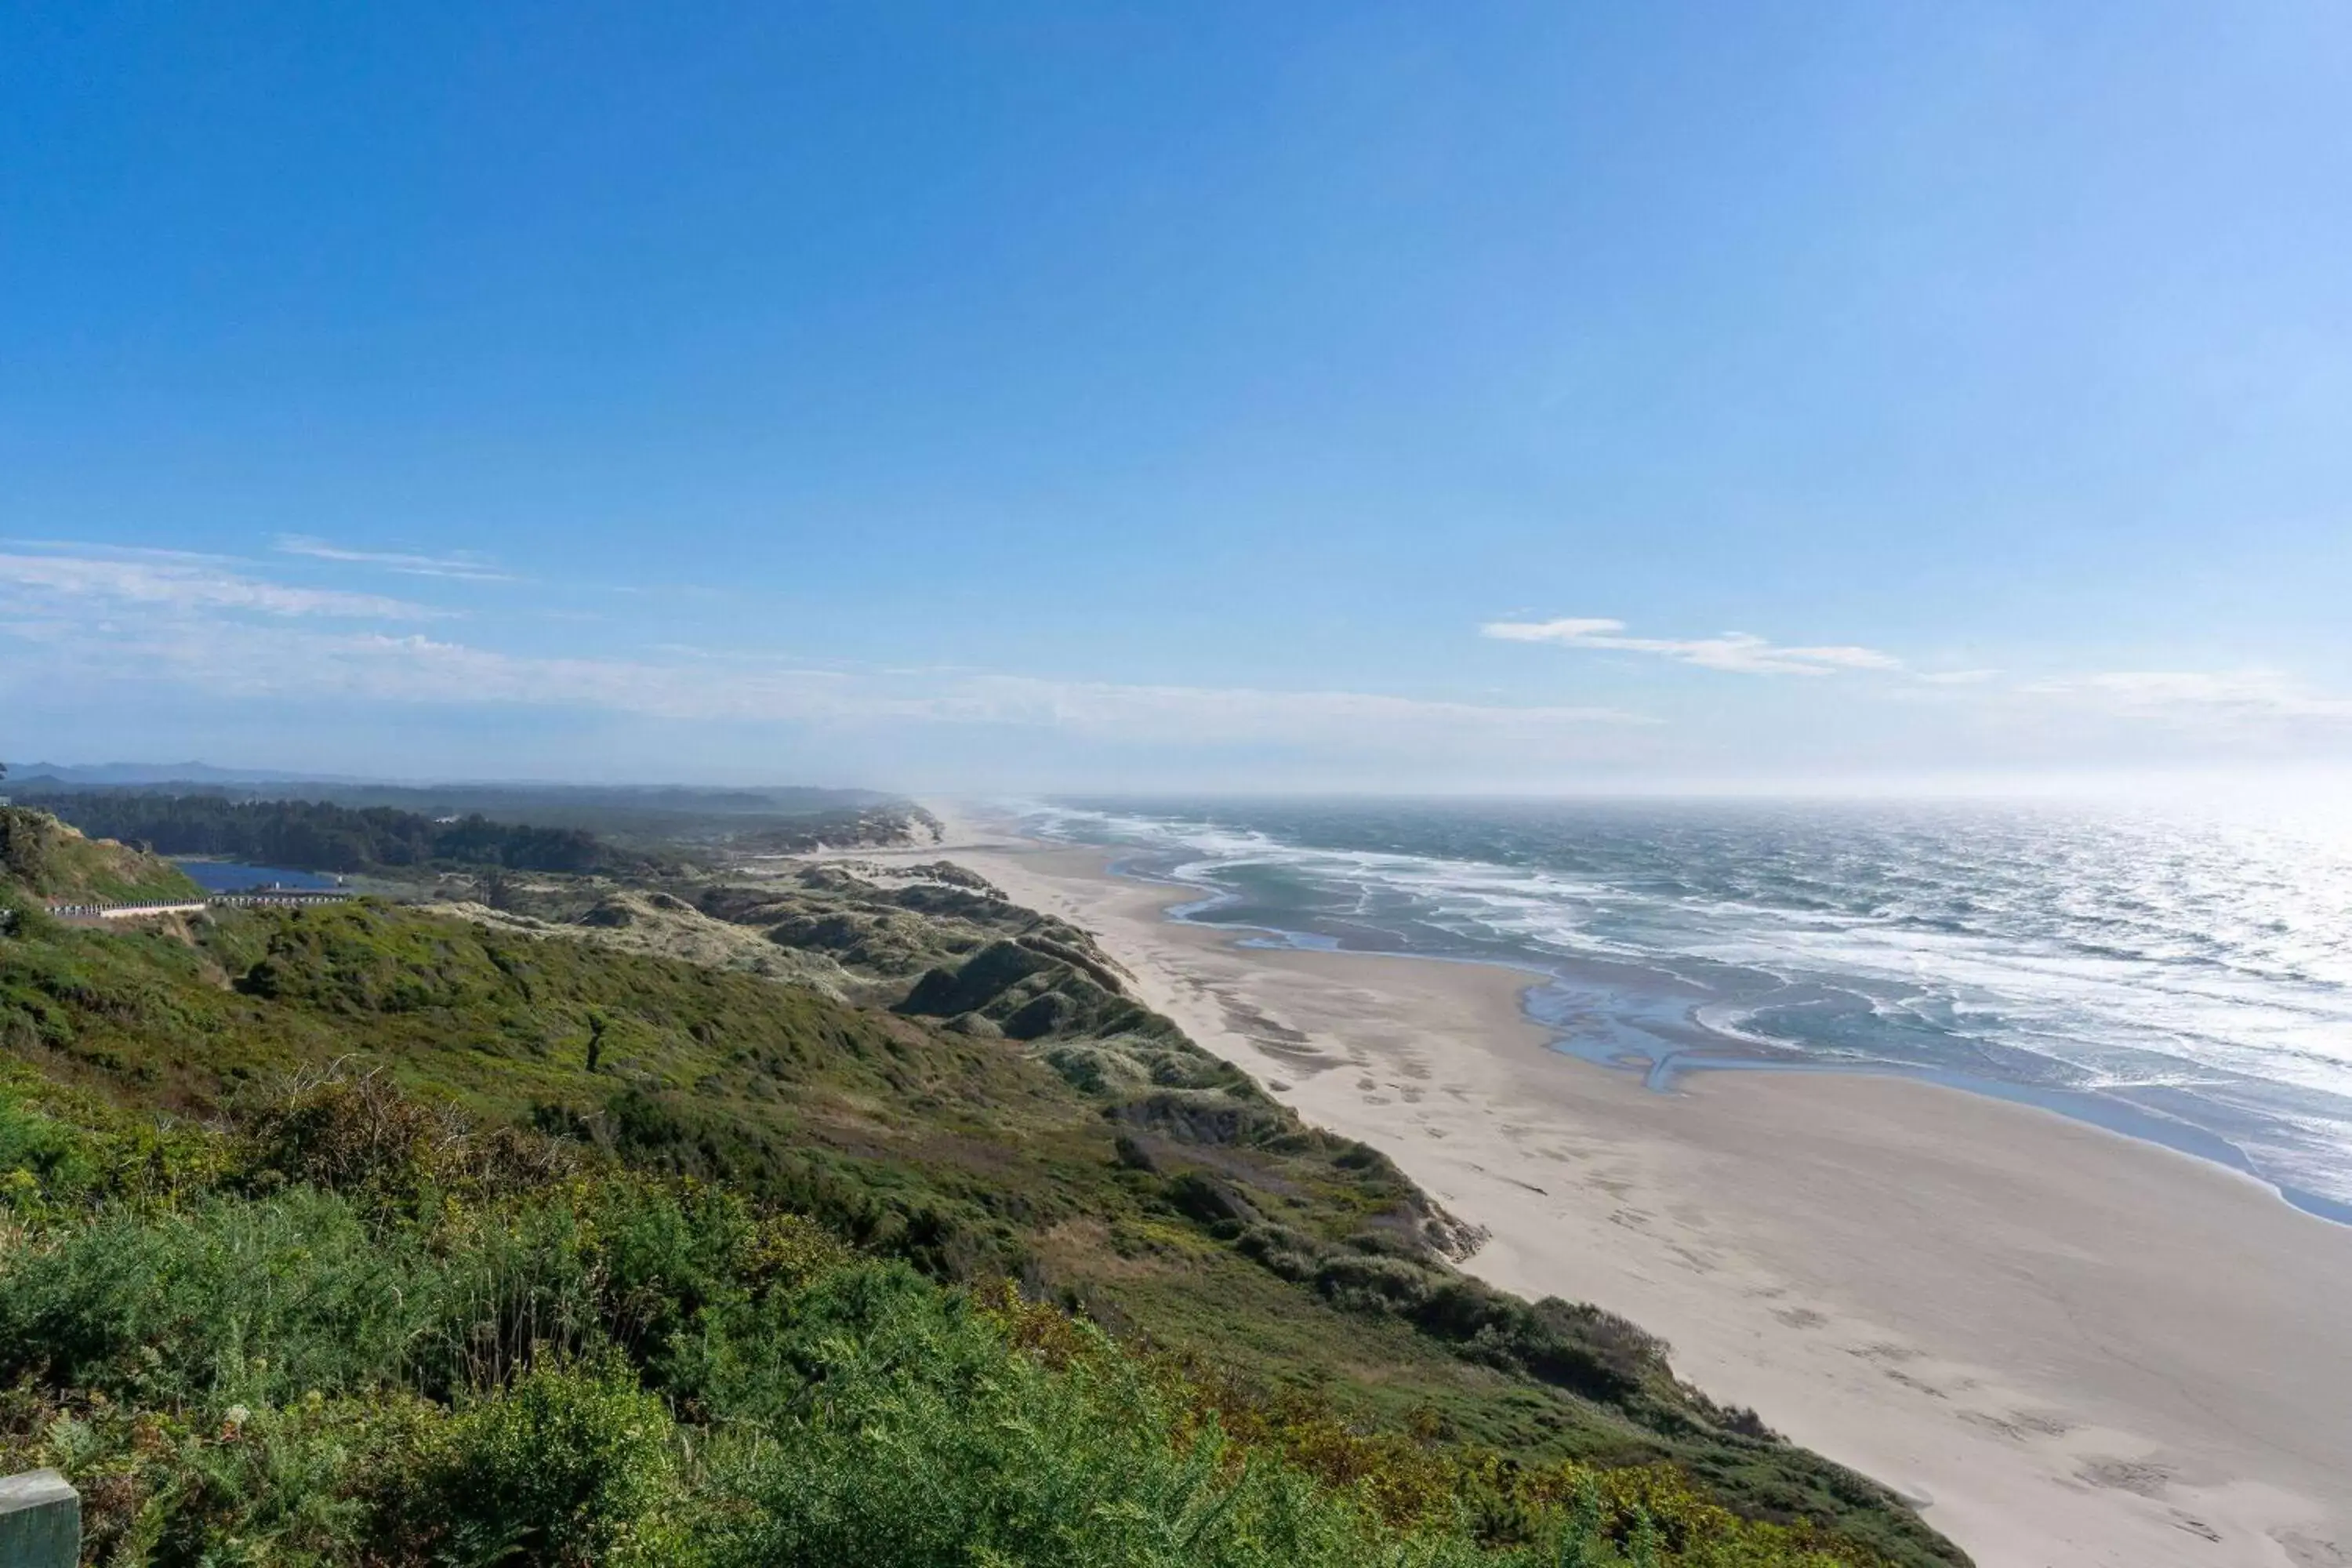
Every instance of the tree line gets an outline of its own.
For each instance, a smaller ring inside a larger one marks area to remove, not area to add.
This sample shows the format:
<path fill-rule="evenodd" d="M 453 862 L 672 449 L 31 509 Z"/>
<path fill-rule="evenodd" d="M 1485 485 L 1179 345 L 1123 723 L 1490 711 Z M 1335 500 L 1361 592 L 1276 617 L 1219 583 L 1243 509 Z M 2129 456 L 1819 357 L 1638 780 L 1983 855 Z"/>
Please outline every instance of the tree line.
<path fill-rule="evenodd" d="M 583 874 L 625 868 L 642 858 L 622 853 L 587 830 L 496 822 L 477 814 L 444 820 L 387 807 L 353 808 L 305 800 L 235 801 L 217 795 L 158 795 L 126 793 L 50 795 L 30 801 L 89 835 L 139 845 L 165 855 L 217 857 L 308 871 L 346 873 L 447 863 L 532 871 Z"/>

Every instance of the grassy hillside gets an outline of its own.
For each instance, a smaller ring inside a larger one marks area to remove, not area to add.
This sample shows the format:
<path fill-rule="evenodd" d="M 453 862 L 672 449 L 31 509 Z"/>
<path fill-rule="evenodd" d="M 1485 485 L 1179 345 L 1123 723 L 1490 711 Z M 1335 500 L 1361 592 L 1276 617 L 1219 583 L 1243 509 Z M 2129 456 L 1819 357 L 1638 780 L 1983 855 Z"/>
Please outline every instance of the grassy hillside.
<path fill-rule="evenodd" d="M 524 1561 L 624 1561 L 623 1537 L 666 1560 L 856 1563 L 1038 1562 L 1959 1563 L 1895 1500 L 1676 1383 L 1654 1341 L 1593 1308 L 1515 1300 L 1455 1273 L 1447 1258 L 1475 1239 L 1372 1151 L 1312 1130 L 1133 1001 L 1085 935 L 936 870 L 888 885 L 827 869 L 778 886 L 691 889 L 694 921 L 756 934 L 803 963 L 822 957 L 850 1000 L 736 969 L 380 906 L 242 913 L 200 921 L 194 936 L 64 931 L 32 918 L 0 946 L 0 1049 L 14 1065 L 0 1120 L 0 1183 L 20 1226 L 0 1242 L 0 1376 L 22 1383 L 7 1427 L 17 1453 L 122 1483 L 119 1531 L 324 1542 L 307 1561 L 361 1561 L 359 1543 L 490 1562 L 498 1531 L 529 1528 Z M 497 1463 L 570 1476 L 621 1535 L 576 1550 L 517 1514 L 467 1522 L 431 1500 Z M 320 1472 L 333 1518 L 294 1522 L 247 1428 Z M 541 916 L 612 932 L 609 901 Z M 630 923 L 681 911 L 640 897 Z M 458 1530 L 482 1531 L 474 1559 L 448 1545 Z"/>
<path fill-rule="evenodd" d="M 0 898 L 80 902 L 156 901 L 201 899 L 203 889 L 165 859 L 106 840 L 90 838 L 45 811 L 19 806 L 0 806 Z"/>

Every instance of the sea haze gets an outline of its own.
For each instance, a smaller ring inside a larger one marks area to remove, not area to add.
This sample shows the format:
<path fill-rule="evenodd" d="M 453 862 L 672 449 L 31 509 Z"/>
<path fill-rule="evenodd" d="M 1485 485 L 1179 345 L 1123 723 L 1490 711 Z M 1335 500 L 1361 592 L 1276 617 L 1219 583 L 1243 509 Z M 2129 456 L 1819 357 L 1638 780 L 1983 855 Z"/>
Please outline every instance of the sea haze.
<path fill-rule="evenodd" d="M 1559 1031 L 1562 1051 L 1648 1077 L 1661 1089 L 1691 1069 L 1906 1072 L 2045 1106 L 2252 1172 L 2311 1210 L 2352 1223 L 2352 840 L 2276 822 L 2043 805 L 1059 801 L 1024 807 L 1025 826 L 1037 837 L 1116 847 L 1122 870 L 1199 889 L 1179 919 L 1254 928 L 1282 942 L 1507 963 L 1535 972 L 1529 1013 Z"/>

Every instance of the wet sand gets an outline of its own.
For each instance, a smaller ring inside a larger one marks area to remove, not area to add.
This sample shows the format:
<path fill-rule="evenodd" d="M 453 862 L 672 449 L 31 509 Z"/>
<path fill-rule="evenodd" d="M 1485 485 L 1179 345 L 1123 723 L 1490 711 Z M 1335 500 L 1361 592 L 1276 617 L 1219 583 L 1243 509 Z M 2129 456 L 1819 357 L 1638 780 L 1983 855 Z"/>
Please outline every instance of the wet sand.
<path fill-rule="evenodd" d="M 1102 853 L 1032 845 L 954 824 L 946 853 L 1029 905 L 1087 926 L 1135 976 L 1139 993 L 1207 1047 L 1244 1067 L 1311 1121 L 1380 1146 L 1452 1209 L 1492 1232 L 1468 1268 L 1512 1290 L 1595 1300 L 1672 1341 L 1677 1370 L 1718 1398 L 1755 1406 L 1774 1427 L 1908 1494 L 1985 1568 L 2161 1568 L 2171 1563 L 2330 1568 L 2352 1563 L 2352 1232 L 2293 1209 L 2264 1185 L 2217 1166 L 2037 1110 L 1915 1081 L 1847 1075 L 1697 1074 L 1666 1095 L 1553 1050 L 1519 1006 L 1527 979 L 1503 968 L 1387 956 L 1240 947 L 1237 933 L 1166 921 L 1178 892 L 1107 875 Z"/>

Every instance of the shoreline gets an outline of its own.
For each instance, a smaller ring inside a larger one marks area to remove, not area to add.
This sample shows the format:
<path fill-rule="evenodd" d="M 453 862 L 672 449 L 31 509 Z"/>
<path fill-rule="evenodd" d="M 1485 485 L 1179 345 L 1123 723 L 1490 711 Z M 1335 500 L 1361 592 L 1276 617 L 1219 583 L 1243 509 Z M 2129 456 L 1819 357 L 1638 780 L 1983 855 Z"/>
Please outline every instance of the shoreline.
<path fill-rule="evenodd" d="M 1520 1018 L 1543 1035 L 1546 1049 L 1601 1071 L 1640 1077 L 1645 1090 L 1671 1094 L 1708 1076 L 1763 1072 L 1855 1077 L 1928 1085 L 2052 1115 L 2137 1144 L 2193 1161 L 2244 1181 L 2298 1213 L 2352 1228 L 2352 1207 L 2285 1186 L 2260 1173 L 2235 1146 L 2217 1138 L 2210 1141 L 2227 1155 L 2188 1147 L 2188 1140 L 2127 1131 L 2108 1118 L 2054 1103 L 2062 1100 L 2098 1101 L 2141 1121 L 2156 1121 L 2122 1101 L 2108 1102 L 2095 1093 L 2045 1090 L 1956 1071 L 1873 1061 L 1844 1063 L 1758 1055 L 1751 1059 L 1675 1049 L 1656 1057 L 1579 1051 L 1570 1047 L 1570 1026 L 1546 1018 L 1533 1004 L 1536 996 L 1565 978 L 1558 969 L 1499 959 L 1343 948 L 1313 933 L 1254 923 L 1227 923 L 1197 918 L 1222 900 L 1183 883 L 1131 870 L 1126 858 L 1087 847 L 1022 839 L 1024 847 L 1048 853 L 1076 848 L 1106 857 L 1099 875 L 1167 892 L 1160 917 L 1171 924 L 1230 938 L 1229 945 L 1252 951 L 1339 954 L 1369 959 L 1400 959 L 1419 963 L 1460 964 L 1496 971 L 1524 979 L 1517 991 Z M 1260 942 L 1244 933 L 1262 933 L 1274 941 Z"/>
<path fill-rule="evenodd" d="M 2149 1568 L 2168 1563 L 2328 1568 L 2352 1561 L 2352 1343 L 2332 1314 L 2352 1293 L 2352 1248 L 2342 1228 L 2292 1206 L 2259 1178 L 2057 1113 L 1914 1079 L 1854 1073 L 1699 1072 L 1664 1094 L 1558 1049 L 1521 1003 L 1539 976 L 1497 965 L 1263 943 L 1225 929 L 1166 918 L 1192 891 L 1111 874 L 1109 855 L 977 832 L 954 822 L 947 843 L 866 858 L 950 858 L 990 879 L 1017 901 L 1087 926 L 1131 973 L 1140 996 L 1312 1121 L 1380 1147 L 1451 1210 L 1491 1233 L 1466 1269 L 1517 1293 L 1594 1300 L 1673 1342 L 1677 1372 L 1718 1398 L 1756 1407 L 1776 1429 L 1901 1491 L 1986 1568 Z"/>
<path fill-rule="evenodd" d="M 1864 1077 L 1926 1084 L 2045 1112 L 2242 1176 L 2291 1208 L 2332 1225 L 2352 1230 L 2352 1204 L 2286 1184 L 2261 1173 L 2238 1145 L 2202 1128 L 2169 1119 L 2108 1093 L 2027 1084 L 1955 1069 L 1879 1060 L 1829 1061 L 1722 1034 L 1701 1019 L 1692 1028 L 1721 1038 L 1667 1049 L 1576 1048 L 1571 1021 L 1547 1017 L 1536 1000 L 1549 992 L 1562 994 L 1573 979 L 1604 991 L 1612 984 L 1605 972 L 1625 966 L 1591 959 L 1556 960 L 1551 967 L 1505 959 L 1345 948 L 1320 934 L 1250 922 L 1228 923 L 1199 918 L 1232 897 L 1131 868 L 1134 857 L 1106 850 L 1101 874 L 1170 892 L 1160 916 L 1171 923 L 1223 933 L 1263 933 L 1270 942 L 1236 937 L 1236 946 L 1407 959 L 1421 963 L 1473 964 L 1528 977 L 1520 993 L 1522 1016 L 1548 1035 L 1549 1047 L 1570 1058 L 1610 1072 L 1639 1075 L 1653 1092 L 1673 1093 L 1686 1081 L 1714 1074 L 1779 1073 Z M 1085 847 L 1026 839 L 1020 842 L 1042 850 Z"/>

